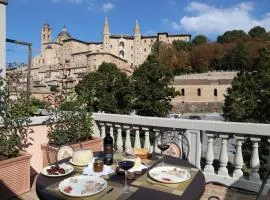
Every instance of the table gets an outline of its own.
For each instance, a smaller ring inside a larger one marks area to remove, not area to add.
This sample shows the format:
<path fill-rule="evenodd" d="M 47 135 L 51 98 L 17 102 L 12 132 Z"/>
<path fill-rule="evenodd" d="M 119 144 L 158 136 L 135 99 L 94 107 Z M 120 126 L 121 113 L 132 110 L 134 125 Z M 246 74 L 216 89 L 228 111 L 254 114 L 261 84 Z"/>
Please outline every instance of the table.
<path fill-rule="evenodd" d="M 164 200 L 168 199 L 169 200 L 191 200 L 200 199 L 204 192 L 205 186 L 205 179 L 203 173 L 200 171 L 198 171 L 192 181 L 188 186 L 181 196 L 176 195 L 155 190 L 143 187 L 137 187 L 135 192 L 126 198 L 118 198 L 121 199 L 135 200 L 142 199 L 148 199 L 160 200 L 158 199 Z M 48 200 L 71 199 L 83 199 L 87 200 L 87 197 L 83 198 L 71 198 L 69 197 L 59 198 L 59 191 L 51 191 L 47 189 L 53 185 L 57 185 L 63 180 L 69 177 L 74 175 L 75 173 L 71 174 L 63 177 L 55 178 L 43 176 L 42 174 L 39 174 L 36 181 L 36 192 L 38 196 L 41 200 Z M 185 167 L 195 168 L 195 166 L 188 162 L 180 159 L 169 156 L 165 156 L 165 162 L 169 164 L 177 165 Z M 124 180 L 123 176 L 115 175 L 107 179 L 108 185 L 115 187 L 119 187 L 123 186 L 123 180 Z M 150 168 L 154 167 L 159 161 L 158 159 Z M 65 159 L 60 162 L 66 162 L 70 159 Z M 101 198 L 104 199 L 110 198 L 110 194 L 108 194 L 107 198 Z M 131 184 L 133 180 L 128 182 Z M 112 200 L 114 199 L 109 199 Z"/>

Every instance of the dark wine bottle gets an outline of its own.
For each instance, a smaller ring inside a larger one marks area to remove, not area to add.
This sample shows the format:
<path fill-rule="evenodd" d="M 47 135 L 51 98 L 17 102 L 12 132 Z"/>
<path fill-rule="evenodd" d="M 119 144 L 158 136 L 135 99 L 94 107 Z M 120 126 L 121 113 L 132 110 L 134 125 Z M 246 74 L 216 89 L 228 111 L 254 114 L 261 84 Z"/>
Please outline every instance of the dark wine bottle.
<path fill-rule="evenodd" d="M 107 165 L 112 165 L 113 163 L 113 139 L 110 135 L 110 133 L 106 133 L 106 135 L 103 141 L 104 153 L 104 164 Z"/>

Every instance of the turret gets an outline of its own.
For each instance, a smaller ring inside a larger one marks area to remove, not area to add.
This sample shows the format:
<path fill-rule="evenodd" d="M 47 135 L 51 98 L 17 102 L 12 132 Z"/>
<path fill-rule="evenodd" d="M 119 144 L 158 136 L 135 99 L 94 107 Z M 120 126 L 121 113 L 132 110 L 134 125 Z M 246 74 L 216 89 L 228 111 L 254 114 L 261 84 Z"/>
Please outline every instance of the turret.
<path fill-rule="evenodd" d="M 139 24 L 137 19 L 135 24 L 134 31 L 134 58 L 133 62 L 135 66 L 138 66 L 140 63 L 140 50 L 141 36 Z"/>
<path fill-rule="evenodd" d="M 43 26 L 41 32 L 41 47 L 43 47 L 44 43 L 48 43 L 51 42 L 52 29 L 48 23 L 46 22 Z"/>
<path fill-rule="evenodd" d="M 107 16 L 106 16 L 103 29 L 103 47 L 104 51 L 109 51 L 110 35 L 109 29 L 109 25 L 108 21 Z"/>
<path fill-rule="evenodd" d="M 134 32 L 134 36 L 141 36 L 139 24 L 137 19 L 136 21 L 135 24 Z"/>

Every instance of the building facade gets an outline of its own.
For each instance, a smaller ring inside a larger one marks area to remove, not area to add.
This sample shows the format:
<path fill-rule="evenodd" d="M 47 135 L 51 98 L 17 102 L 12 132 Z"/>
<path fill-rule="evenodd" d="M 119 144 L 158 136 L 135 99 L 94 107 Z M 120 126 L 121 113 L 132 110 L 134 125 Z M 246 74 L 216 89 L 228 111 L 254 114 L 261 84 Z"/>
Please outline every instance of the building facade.
<path fill-rule="evenodd" d="M 96 71 L 102 62 L 110 62 L 116 64 L 118 68 L 129 75 L 131 75 L 135 66 L 142 64 L 146 60 L 147 56 L 151 53 L 151 49 L 154 43 L 158 41 L 170 44 L 175 40 L 190 41 L 191 35 L 186 34 L 170 35 L 167 33 L 157 33 L 157 35 L 147 36 L 143 36 L 141 33 L 138 21 L 136 20 L 133 35 L 118 34 L 118 35 L 111 34 L 108 21 L 106 17 L 104 24 L 102 36 L 102 41 L 98 42 L 88 42 L 79 40 L 72 37 L 65 26 L 64 27 L 55 40 L 52 40 L 52 27 L 47 23 L 44 24 L 41 30 L 41 49 L 40 54 L 33 58 L 32 62 L 31 77 L 31 86 L 35 88 L 45 87 L 48 88 L 53 85 L 59 85 L 59 78 L 68 73 L 70 78 L 70 82 L 74 85 L 82 78 L 84 74 L 91 72 Z M 26 84 L 23 80 L 22 82 Z"/>

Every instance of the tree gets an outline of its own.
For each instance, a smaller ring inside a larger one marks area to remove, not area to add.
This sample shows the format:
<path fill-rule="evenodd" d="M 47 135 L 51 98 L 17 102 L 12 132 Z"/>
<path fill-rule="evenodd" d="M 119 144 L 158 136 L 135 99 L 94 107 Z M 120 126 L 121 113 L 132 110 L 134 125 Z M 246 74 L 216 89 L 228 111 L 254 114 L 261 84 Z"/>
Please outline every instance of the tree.
<path fill-rule="evenodd" d="M 256 26 L 252 28 L 251 28 L 249 32 L 248 31 L 249 36 L 254 37 L 266 37 L 267 35 L 265 28 L 264 28 L 260 26 Z"/>
<path fill-rule="evenodd" d="M 228 93 L 229 94 L 225 95 L 225 100 L 223 110 L 223 114 L 225 119 L 230 121 L 245 122 L 270 123 L 270 86 L 270 53 L 268 49 L 264 49 L 260 51 L 260 56 L 257 60 L 253 65 L 255 65 L 250 69 L 257 69 L 253 71 L 244 71 L 243 73 L 239 73 L 232 81 L 232 87 L 228 89 Z"/>
<path fill-rule="evenodd" d="M 130 80 L 125 73 L 121 72 L 114 64 L 105 62 L 100 65 L 98 71 L 87 74 L 78 84 L 75 88 L 79 100 L 81 100 L 87 104 L 89 110 L 97 112 L 102 111 L 109 113 L 113 113 L 126 114 L 130 113 L 131 109 L 132 91 L 131 87 Z"/>
<path fill-rule="evenodd" d="M 225 55 L 223 59 L 222 65 L 223 65 L 222 69 L 233 70 L 240 70 L 241 72 L 244 71 L 248 70 L 249 67 L 251 67 L 250 65 L 248 52 L 246 46 L 242 43 L 238 43 L 236 47 L 230 52 Z"/>
<path fill-rule="evenodd" d="M 247 40 L 248 39 L 248 35 L 242 30 L 234 30 L 230 31 L 226 31 L 223 35 L 219 36 L 218 36 L 217 41 L 218 43 L 222 43 L 239 42 L 243 42 Z"/>
<path fill-rule="evenodd" d="M 202 43 L 207 43 L 208 40 L 206 36 L 204 35 L 197 35 L 197 37 L 196 35 L 192 41 L 192 44 L 197 45 L 204 44 Z"/>
<path fill-rule="evenodd" d="M 159 64 L 153 57 L 148 57 L 150 58 L 146 61 L 136 69 L 133 74 L 132 79 L 134 90 L 135 98 L 133 103 L 133 107 L 138 115 L 149 116 L 165 117 L 173 107 L 170 103 L 172 99 L 179 94 L 174 87 L 170 86 L 172 84 L 173 78 L 172 70 Z"/>
<path fill-rule="evenodd" d="M 174 49 L 178 51 L 184 50 L 182 51 L 190 52 L 192 48 L 192 43 L 183 41 L 181 40 L 174 40 L 172 43 Z"/>

